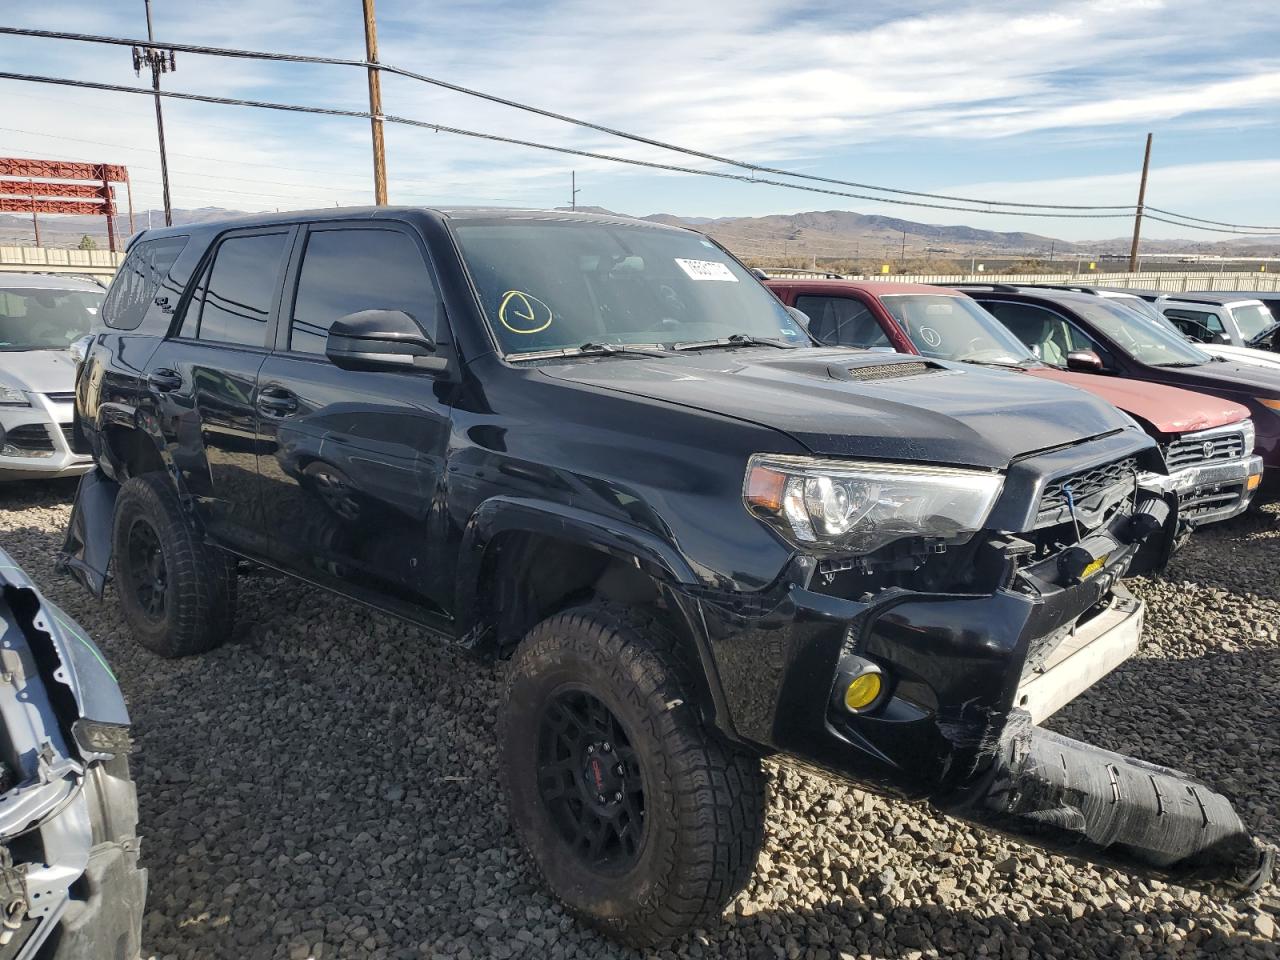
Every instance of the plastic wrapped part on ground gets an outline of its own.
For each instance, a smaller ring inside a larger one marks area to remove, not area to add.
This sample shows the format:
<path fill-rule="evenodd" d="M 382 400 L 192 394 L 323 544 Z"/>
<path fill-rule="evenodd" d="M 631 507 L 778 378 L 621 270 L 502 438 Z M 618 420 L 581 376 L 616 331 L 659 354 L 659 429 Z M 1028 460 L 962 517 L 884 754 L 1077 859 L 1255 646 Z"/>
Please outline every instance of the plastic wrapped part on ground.
<path fill-rule="evenodd" d="M 1067 855 L 1143 873 L 1155 873 L 1174 881 L 1232 895 L 1254 892 L 1271 878 L 1275 855 L 1259 846 L 1225 797 L 1181 772 L 1112 752 L 1036 727 L 1024 711 L 1014 709 L 1010 716 L 992 765 L 976 784 L 954 795 L 933 801 L 945 812 Z"/>

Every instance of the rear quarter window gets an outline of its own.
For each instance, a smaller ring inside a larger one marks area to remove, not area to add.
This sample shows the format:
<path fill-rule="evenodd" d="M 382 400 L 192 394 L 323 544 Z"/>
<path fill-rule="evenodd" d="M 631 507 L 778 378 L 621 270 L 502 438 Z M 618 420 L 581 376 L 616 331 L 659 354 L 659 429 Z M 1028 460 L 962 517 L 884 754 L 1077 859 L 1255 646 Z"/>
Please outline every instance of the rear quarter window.
<path fill-rule="evenodd" d="M 140 326 L 149 309 L 157 305 L 159 299 L 167 297 L 169 304 L 175 304 L 183 285 L 172 278 L 169 273 L 190 239 L 185 236 L 175 236 L 140 241 L 133 246 L 112 283 L 102 307 L 101 319 L 105 326 L 118 330 L 135 330 Z"/>

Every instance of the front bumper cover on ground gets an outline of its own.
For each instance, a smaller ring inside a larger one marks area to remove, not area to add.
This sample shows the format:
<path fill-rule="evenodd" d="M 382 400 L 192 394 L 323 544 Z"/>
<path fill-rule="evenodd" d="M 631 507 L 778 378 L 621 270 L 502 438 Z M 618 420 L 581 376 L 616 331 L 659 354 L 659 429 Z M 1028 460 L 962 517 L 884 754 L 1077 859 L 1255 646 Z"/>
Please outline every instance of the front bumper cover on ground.
<path fill-rule="evenodd" d="M 1225 796 L 1181 772 L 1102 749 L 1034 726 L 1024 710 L 1010 713 L 994 763 L 970 786 L 932 803 L 945 812 L 1070 856 L 1163 875 L 1182 883 L 1194 883 L 1229 894 L 1255 891 L 1272 876 L 1274 855 L 1257 845 Z"/>

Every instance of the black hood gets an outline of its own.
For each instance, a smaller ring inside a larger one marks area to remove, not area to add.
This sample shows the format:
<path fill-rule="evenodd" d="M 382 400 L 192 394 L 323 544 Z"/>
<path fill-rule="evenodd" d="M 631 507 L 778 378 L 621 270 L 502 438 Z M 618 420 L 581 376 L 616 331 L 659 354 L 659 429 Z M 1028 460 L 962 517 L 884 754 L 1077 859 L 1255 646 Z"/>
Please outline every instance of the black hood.
<path fill-rule="evenodd" d="M 919 357 L 842 349 L 799 349 L 794 351 L 754 348 L 648 359 L 619 358 L 598 362 L 559 363 L 542 368 L 547 376 L 723 414 L 786 432 L 817 455 L 855 457 L 1003 469 L 1018 456 L 1082 441 L 1134 425 L 1111 405 L 1079 389 L 1016 373 L 932 361 Z"/>
<path fill-rule="evenodd" d="M 1280 399 L 1280 371 L 1264 366 L 1227 360 L 1206 363 L 1191 367 L 1157 367 L 1153 368 L 1168 381 L 1185 388 L 1194 390 L 1198 385 L 1210 389 L 1234 390 L 1251 397 L 1262 396 Z"/>

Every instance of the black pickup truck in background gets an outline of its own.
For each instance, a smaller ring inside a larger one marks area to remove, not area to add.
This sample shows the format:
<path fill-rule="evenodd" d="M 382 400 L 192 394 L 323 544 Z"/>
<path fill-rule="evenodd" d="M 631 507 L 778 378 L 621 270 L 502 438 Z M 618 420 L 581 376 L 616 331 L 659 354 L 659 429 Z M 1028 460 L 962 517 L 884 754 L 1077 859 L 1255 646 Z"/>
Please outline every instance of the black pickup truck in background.
<path fill-rule="evenodd" d="M 234 623 L 238 568 L 251 561 L 403 617 L 482 656 L 510 658 L 499 753 L 510 824 L 546 883 L 576 914 L 630 944 L 658 944 L 714 919 L 753 870 L 765 825 L 762 757 L 780 754 L 890 795 L 928 799 L 942 810 L 1074 855 L 1238 890 L 1260 882 L 1269 865 L 1226 799 L 1185 775 L 1050 734 L 1035 725 L 1137 649 L 1144 610 L 1119 579 L 1163 563 L 1175 521 L 1169 503 L 1139 481 L 1160 463 L 1154 442 L 1112 406 L 1067 386 L 942 361 L 815 346 L 797 320 L 727 252 L 696 232 L 614 217 L 537 211 L 380 208 L 281 214 L 146 232 L 132 242 L 78 377 L 76 439 L 98 462 L 78 492 L 63 561 L 98 595 L 113 574 L 123 613 L 140 643 L 165 657 L 198 653 L 221 643 Z"/>

